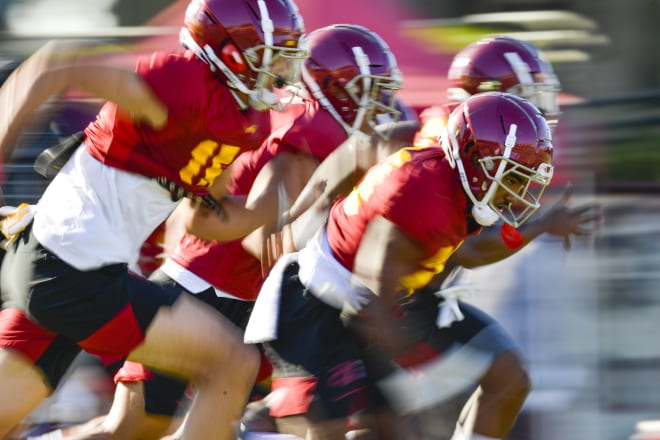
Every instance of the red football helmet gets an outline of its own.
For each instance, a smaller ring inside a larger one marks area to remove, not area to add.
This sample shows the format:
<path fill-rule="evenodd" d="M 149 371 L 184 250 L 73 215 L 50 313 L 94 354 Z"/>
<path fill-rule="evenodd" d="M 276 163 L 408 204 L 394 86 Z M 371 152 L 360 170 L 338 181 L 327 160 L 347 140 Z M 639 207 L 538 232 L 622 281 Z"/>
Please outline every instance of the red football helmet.
<path fill-rule="evenodd" d="M 402 82 L 402 76 L 397 66 L 396 59 L 383 39 L 373 32 L 361 26 L 348 24 L 338 24 L 321 28 L 310 33 L 306 39 L 309 56 L 303 63 L 302 79 L 308 90 L 345 128 L 349 134 L 356 130 L 371 131 L 380 123 L 395 121 L 400 113 L 396 110 L 394 91 L 400 89 Z"/>
<path fill-rule="evenodd" d="M 449 69 L 448 78 L 452 84 L 447 93 L 450 100 L 460 102 L 479 92 L 492 91 L 508 92 L 522 97 L 530 101 L 540 109 L 552 129 L 558 122 L 559 113 L 558 94 L 560 90 L 560 83 L 555 74 L 550 63 L 546 61 L 539 49 L 531 43 L 505 36 L 496 36 L 483 39 L 466 47 L 455 56 Z"/>
<path fill-rule="evenodd" d="M 243 107 L 249 105 L 260 110 L 274 107 L 279 102 L 270 88 L 268 79 L 274 77 L 276 86 L 281 87 L 286 84 L 299 82 L 300 64 L 307 54 L 301 39 L 304 30 L 303 21 L 293 0 L 192 0 L 186 11 L 184 25 L 179 36 L 183 45 L 194 52 L 210 66 L 233 89 L 248 97 L 247 101 L 236 94 L 237 99 Z M 287 59 L 290 64 L 287 75 L 272 72 L 272 65 L 279 59 Z"/>
<path fill-rule="evenodd" d="M 451 165 L 457 169 L 464 190 L 474 205 L 472 212 L 476 221 L 485 226 L 491 225 L 499 218 L 514 227 L 521 226 L 540 206 L 540 196 L 552 178 L 553 168 L 551 164 L 553 149 L 550 130 L 546 120 L 536 107 L 526 100 L 510 93 L 488 92 L 472 96 L 452 110 L 442 137 L 442 146 Z M 493 199 L 502 187 L 507 192 L 505 207 Z"/>

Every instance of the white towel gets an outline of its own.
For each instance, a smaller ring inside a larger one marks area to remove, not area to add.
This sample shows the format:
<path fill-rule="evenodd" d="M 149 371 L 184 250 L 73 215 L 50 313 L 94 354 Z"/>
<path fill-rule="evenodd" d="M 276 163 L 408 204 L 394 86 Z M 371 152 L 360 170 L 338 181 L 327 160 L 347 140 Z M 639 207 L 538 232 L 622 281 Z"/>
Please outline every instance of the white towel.
<path fill-rule="evenodd" d="M 290 264 L 298 261 L 298 252 L 283 255 L 273 267 L 263 284 L 254 306 L 244 334 L 244 343 L 260 343 L 270 341 L 277 339 L 277 328 L 282 284 L 284 271 Z"/>
<path fill-rule="evenodd" d="M 347 269 L 334 258 L 328 242 L 325 229 L 318 231 L 315 235 L 300 252 L 299 265 L 300 263 L 299 278 L 301 282 L 312 294 L 323 302 L 339 310 L 347 310 L 360 311 L 375 295 L 364 285 Z"/>

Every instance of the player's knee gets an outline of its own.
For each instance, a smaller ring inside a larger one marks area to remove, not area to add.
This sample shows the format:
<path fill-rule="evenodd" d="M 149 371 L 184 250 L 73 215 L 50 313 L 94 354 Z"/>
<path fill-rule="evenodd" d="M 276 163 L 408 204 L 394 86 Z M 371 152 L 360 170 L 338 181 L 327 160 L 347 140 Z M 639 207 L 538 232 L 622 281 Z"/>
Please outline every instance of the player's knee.
<path fill-rule="evenodd" d="M 245 344 L 241 341 L 233 348 L 231 360 L 233 365 L 238 369 L 242 370 L 241 373 L 245 375 L 249 380 L 254 381 L 258 373 L 261 360 L 259 353 L 256 347 L 252 345 Z"/>
<path fill-rule="evenodd" d="M 232 376 L 237 380 L 253 381 L 256 377 L 259 367 L 260 359 L 258 351 L 254 346 L 244 344 L 241 339 L 232 338 L 228 338 L 217 343 L 212 353 L 209 353 L 209 362 L 202 363 L 199 367 L 198 374 L 202 380 L 217 377 L 218 371 L 222 371 L 231 372 Z"/>
<path fill-rule="evenodd" d="M 532 383 L 530 376 L 526 368 L 524 368 L 521 364 L 519 368 L 510 371 L 509 379 L 501 384 L 505 389 L 507 395 L 512 399 L 519 401 L 524 401 L 531 391 Z"/>
<path fill-rule="evenodd" d="M 517 392 L 520 396 L 526 397 L 531 392 L 532 386 L 532 380 L 528 371 L 525 367 L 521 367 L 520 371 L 516 375 L 515 384 Z"/>
<path fill-rule="evenodd" d="M 482 388 L 486 391 L 493 391 L 499 394 L 505 394 L 518 399 L 525 399 L 532 389 L 532 381 L 527 368 L 518 355 L 512 352 L 507 352 L 497 357 L 493 363 L 489 371 L 483 379 L 481 383 Z"/>
<path fill-rule="evenodd" d="M 194 323 L 189 331 L 185 328 L 186 324 L 181 324 L 182 332 L 186 332 L 188 343 L 181 347 L 183 353 L 188 353 L 190 358 L 181 360 L 190 368 L 193 381 L 198 382 L 213 378 L 220 371 L 229 371 L 238 377 L 244 374 L 255 375 L 259 365 L 259 356 L 256 347 L 244 345 L 241 331 L 227 319 L 218 316 L 218 312 L 204 305 L 200 305 L 199 301 L 189 298 L 185 295 L 181 296 L 174 308 L 174 320 L 178 323 L 184 322 L 189 324 L 193 319 Z"/>

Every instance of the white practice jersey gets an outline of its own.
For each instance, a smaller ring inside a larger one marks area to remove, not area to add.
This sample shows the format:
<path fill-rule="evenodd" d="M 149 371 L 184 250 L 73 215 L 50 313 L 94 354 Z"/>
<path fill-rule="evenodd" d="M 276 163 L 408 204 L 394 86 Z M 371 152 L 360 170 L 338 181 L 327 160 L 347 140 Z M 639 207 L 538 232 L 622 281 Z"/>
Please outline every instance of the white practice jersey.
<path fill-rule="evenodd" d="M 89 154 L 83 143 L 49 185 L 38 203 L 32 231 L 41 244 L 67 263 L 80 270 L 88 270 L 114 263 L 127 263 L 130 269 L 139 274 L 137 263 L 141 246 L 149 236 L 168 216 L 178 203 L 171 200 L 170 193 L 159 185 L 155 180 L 104 165 Z"/>

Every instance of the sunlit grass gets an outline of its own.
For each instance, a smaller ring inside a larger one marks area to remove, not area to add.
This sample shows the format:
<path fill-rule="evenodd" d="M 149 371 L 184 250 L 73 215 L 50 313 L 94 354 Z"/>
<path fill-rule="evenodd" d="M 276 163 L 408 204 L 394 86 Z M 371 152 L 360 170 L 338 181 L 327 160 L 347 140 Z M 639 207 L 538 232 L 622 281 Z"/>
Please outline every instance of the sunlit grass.
<path fill-rule="evenodd" d="M 490 35 L 505 33 L 506 31 L 502 28 L 475 26 L 464 26 L 460 25 L 445 27 L 438 26 L 424 27 L 410 27 L 405 29 L 404 33 L 409 36 L 425 42 L 430 49 L 440 52 L 447 53 L 455 53 L 470 44 Z"/>

